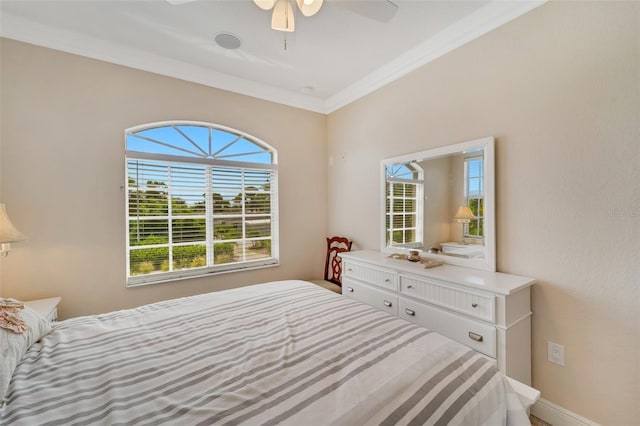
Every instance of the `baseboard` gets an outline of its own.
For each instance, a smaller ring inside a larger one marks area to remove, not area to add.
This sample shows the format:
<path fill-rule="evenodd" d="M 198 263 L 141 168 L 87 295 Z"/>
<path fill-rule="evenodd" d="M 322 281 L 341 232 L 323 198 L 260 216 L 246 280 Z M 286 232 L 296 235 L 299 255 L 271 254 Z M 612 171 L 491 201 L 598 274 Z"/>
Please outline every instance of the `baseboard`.
<path fill-rule="evenodd" d="M 599 424 L 570 411 L 547 400 L 540 398 L 531 408 L 531 414 L 552 425 L 553 426 L 600 426 Z"/>

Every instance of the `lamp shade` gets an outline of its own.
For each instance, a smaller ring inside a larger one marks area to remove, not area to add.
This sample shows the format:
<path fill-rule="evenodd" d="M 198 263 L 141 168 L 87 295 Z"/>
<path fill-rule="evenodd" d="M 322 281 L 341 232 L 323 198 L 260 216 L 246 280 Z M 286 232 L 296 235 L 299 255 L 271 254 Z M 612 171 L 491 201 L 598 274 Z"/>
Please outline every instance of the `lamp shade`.
<path fill-rule="evenodd" d="M 465 222 L 467 223 L 476 218 L 475 217 L 471 210 L 468 206 L 459 206 L 457 211 L 453 219 L 456 221 L 461 222 Z"/>
<path fill-rule="evenodd" d="M 0 243 L 10 243 L 15 242 L 22 241 L 28 238 L 18 230 L 13 224 L 7 215 L 4 203 L 0 203 Z"/>

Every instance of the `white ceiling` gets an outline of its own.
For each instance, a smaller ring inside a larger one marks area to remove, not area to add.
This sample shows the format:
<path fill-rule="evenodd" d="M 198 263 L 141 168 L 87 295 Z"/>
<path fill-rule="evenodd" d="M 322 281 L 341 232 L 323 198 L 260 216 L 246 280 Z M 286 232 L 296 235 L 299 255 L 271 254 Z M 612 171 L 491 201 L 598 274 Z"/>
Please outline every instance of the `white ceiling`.
<path fill-rule="evenodd" d="M 307 18 L 296 12 L 296 32 L 287 34 L 287 49 L 284 50 L 284 33 L 270 29 L 271 12 L 258 9 L 251 0 L 199 0 L 175 6 L 164 0 L 130 1 L 61 0 L 1 0 L 0 5 L 0 35 L 10 38 L 124 65 L 323 113 L 330 113 L 428 62 L 540 5 L 544 1 L 430 0 L 392 0 L 399 6 L 396 15 L 387 24 L 358 15 L 339 3 L 347 0 L 327 0 L 317 15 Z M 238 50 L 227 50 L 216 45 L 212 38 L 220 32 L 231 32 L 243 42 Z M 387 1 L 383 0 L 354 0 L 359 1 Z"/>

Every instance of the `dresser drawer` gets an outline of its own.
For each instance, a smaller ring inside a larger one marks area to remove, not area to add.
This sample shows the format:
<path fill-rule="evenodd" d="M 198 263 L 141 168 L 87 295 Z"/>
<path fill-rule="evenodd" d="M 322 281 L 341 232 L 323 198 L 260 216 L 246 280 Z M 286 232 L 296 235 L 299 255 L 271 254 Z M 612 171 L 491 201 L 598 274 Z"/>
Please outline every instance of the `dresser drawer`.
<path fill-rule="evenodd" d="M 495 322 L 495 296 L 481 294 L 470 292 L 423 278 L 417 279 L 412 277 L 400 275 L 400 293 L 409 296 L 423 300 L 435 305 L 444 307 L 448 309 L 463 313 L 470 316 L 491 322 Z"/>
<path fill-rule="evenodd" d="M 353 263 L 345 260 L 343 263 L 343 277 L 346 277 L 359 280 L 369 284 L 379 286 L 393 291 L 397 291 L 397 274 L 393 271 L 373 268 L 368 266 L 364 266 L 357 263 Z"/>
<path fill-rule="evenodd" d="M 344 296 L 353 298 L 377 308 L 381 309 L 395 316 L 398 316 L 398 299 L 397 294 L 389 292 L 366 285 L 348 278 L 349 277 L 343 277 L 342 284 L 343 294 Z"/>
<path fill-rule="evenodd" d="M 492 358 L 496 358 L 496 331 L 495 327 L 485 324 L 453 314 L 432 306 L 400 297 L 399 300 L 399 316 L 407 320 L 430 329 L 450 338 L 466 345 Z"/>

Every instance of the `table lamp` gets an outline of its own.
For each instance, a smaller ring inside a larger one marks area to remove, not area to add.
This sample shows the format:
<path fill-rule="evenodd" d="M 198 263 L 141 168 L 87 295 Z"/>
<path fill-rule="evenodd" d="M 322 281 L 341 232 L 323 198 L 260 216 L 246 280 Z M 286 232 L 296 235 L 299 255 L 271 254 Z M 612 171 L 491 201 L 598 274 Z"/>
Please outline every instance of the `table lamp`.
<path fill-rule="evenodd" d="M 469 224 L 471 220 L 476 219 L 469 207 L 465 205 L 460 205 L 453 219 L 461 224 L 461 239 L 460 243 L 465 245 L 464 238 L 464 225 L 465 223 Z"/>
<path fill-rule="evenodd" d="M 13 224 L 7 214 L 4 203 L 0 203 L 0 255 L 4 256 L 8 255 L 8 251 L 11 250 L 11 243 L 22 241 L 28 238 L 18 230 Z"/>

